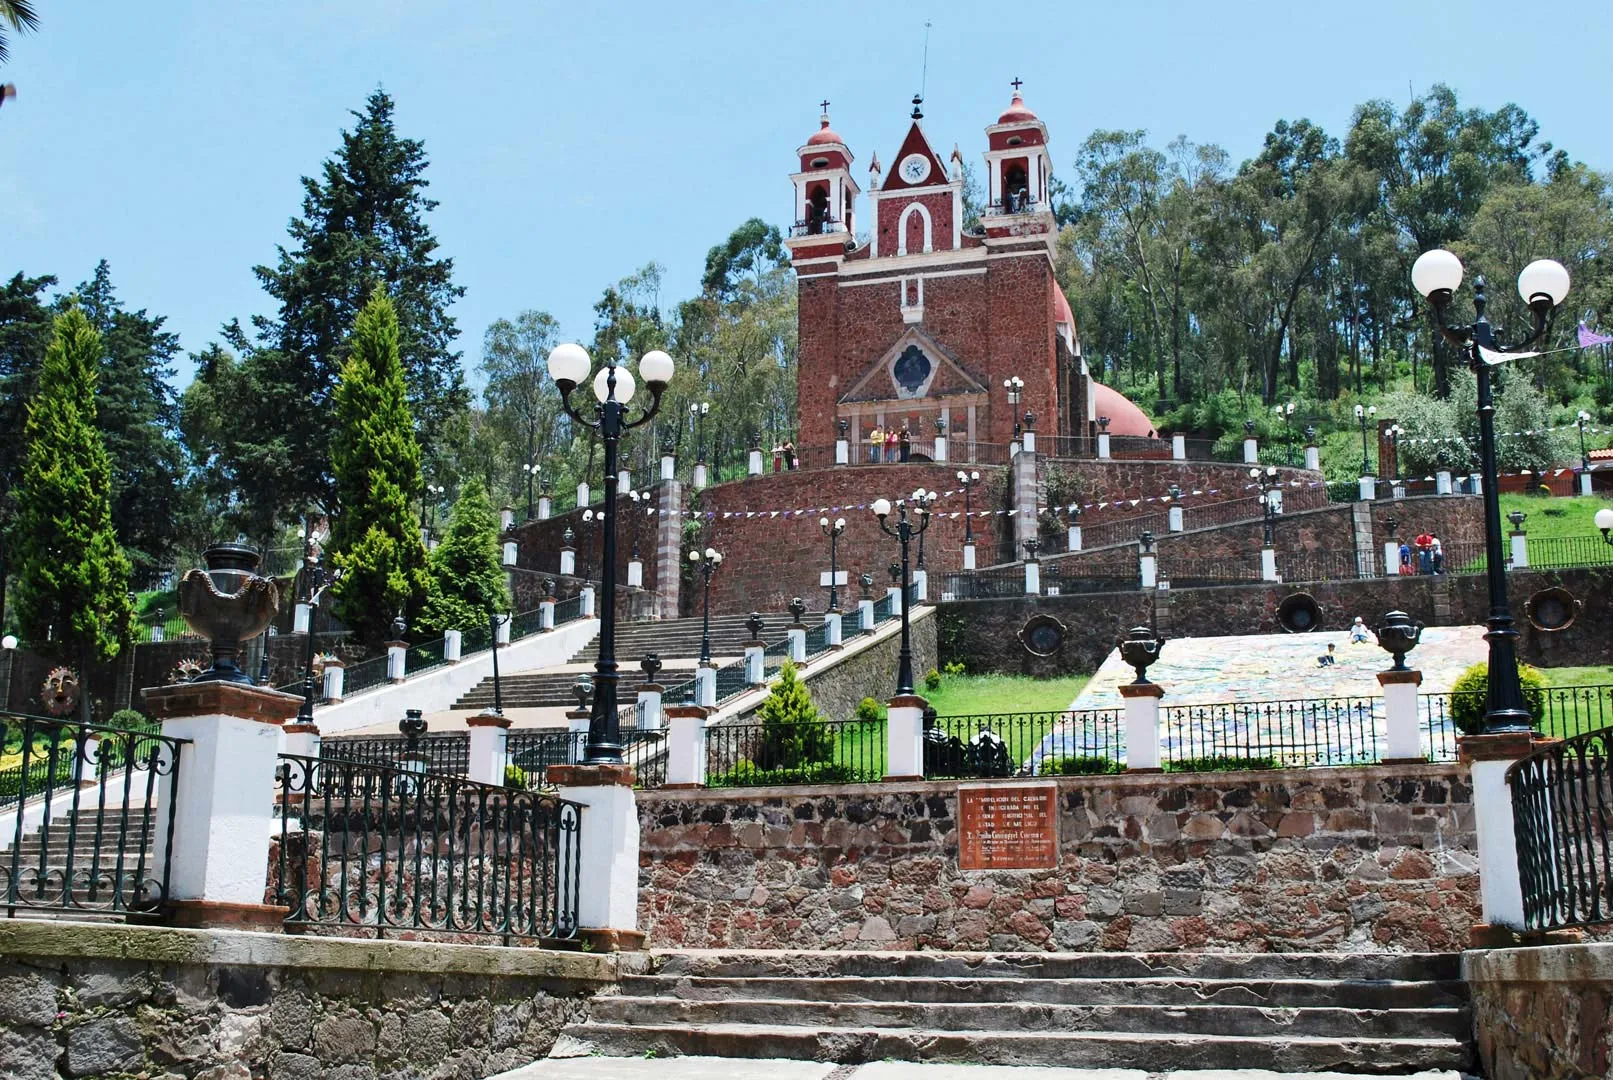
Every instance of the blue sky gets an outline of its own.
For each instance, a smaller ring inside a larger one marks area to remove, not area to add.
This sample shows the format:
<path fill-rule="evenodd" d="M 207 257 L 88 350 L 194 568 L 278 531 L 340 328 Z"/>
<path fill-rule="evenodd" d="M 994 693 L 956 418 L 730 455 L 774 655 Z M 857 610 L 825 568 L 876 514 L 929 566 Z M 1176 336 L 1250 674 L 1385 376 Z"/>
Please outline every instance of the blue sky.
<path fill-rule="evenodd" d="M 1444 80 L 1469 104 L 1519 103 L 1541 123 L 1543 136 L 1599 169 L 1613 168 L 1612 69 L 1605 61 L 1613 15 L 1607 0 L 1571 0 L 1539 8 L 1550 20 L 1519 22 L 1517 4 L 1297 3 L 850 3 L 531 3 L 473 0 L 454 5 L 413 0 L 197 0 L 138 5 L 100 0 L 42 0 L 40 33 L 12 40 L 12 62 L 0 71 L 21 93 L 0 111 L 0 272 L 52 273 L 73 284 L 106 257 L 125 302 L 165 314 L 187 350 L 200 350 L 226 319 L 270 310 L 249 268 L 271 261 L 300 202 L 299 177 L 314 172 L 371 89 L 381 83 L 397 98 L 399 129 L 426 142 L 438 209 L 431 222 L 468 295 L 456 306 L 467 369 L 474 368 L 486 324 L 529 307 L 550 310 L 570 336 L 587 337 L 599 291 L 652 258 L 665 266 L 667 305 L 695 291 L 707 248 L 752 214 L 784 225 L 792 212 L 792 152 L 814 128 L 822 97 L 856 156 L 859 178 L 876 149 L 888 168 L 919 80 L 924 20 L 931 20 L 925 127 L 944 156 L 955 141 L 975 163 L 1015 76 L 1051 131 L 1055 169 L 1068 178 L 1078 142 L 1095 127 L 1148 129 L 1160 146 L 1178 134 L 1223 144 L 1237 161 L 1253 153 L 1275 119 L 1307 117 L 1342 136 L 1354 104 L 1375 96 L 1403 103 L 1410 92 Z"/>

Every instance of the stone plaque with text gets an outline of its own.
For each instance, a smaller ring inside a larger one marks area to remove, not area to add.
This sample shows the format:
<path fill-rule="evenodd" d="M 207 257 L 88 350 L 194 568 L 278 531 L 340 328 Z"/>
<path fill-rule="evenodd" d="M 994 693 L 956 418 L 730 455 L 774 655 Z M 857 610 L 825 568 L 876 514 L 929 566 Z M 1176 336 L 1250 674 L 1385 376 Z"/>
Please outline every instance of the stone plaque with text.
<path fill-rule="evenodd" d="M 1058 865 L 1057 825 L 1057 786 L 1051 782 L 1027 785 L 991 784 L 959 787 L 959 863 L 962 870 L 1050 869 Z"/>

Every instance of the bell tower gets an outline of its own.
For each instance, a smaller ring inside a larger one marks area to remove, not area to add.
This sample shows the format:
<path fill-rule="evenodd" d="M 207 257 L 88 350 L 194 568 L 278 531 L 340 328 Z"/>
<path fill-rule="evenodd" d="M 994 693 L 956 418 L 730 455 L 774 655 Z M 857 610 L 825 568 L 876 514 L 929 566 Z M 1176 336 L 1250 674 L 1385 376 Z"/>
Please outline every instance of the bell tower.
<path fill-rule="evenodd" d="M 853 157 L 840 135 L 831 128 L 827 100 L 821 103 L 820 126 L 797 151 L 801 169 L 791 177 L 795 193 L 795 212 L 787 243 L 796 261 L 844 253 L 847 244 L 855 235 L 855 202 L 859 189 L 851 173 Z"/>
<path fill-rule="evenodd" d="M 1046 234 L 1050 246 L 1057 229 L 1052 214 L 1050 191 L 1052 170 L 1047 127 L 1025 104 L 1020 89 L 1022 82 L 1017 77 L 1012 83 L 1013 93 L 1010 105 L 999 117 L 996 123 L 987 127 L 988 149 L 984 155 L 988 180 L 987 206 L 981 220 L 989 238 Z"/>

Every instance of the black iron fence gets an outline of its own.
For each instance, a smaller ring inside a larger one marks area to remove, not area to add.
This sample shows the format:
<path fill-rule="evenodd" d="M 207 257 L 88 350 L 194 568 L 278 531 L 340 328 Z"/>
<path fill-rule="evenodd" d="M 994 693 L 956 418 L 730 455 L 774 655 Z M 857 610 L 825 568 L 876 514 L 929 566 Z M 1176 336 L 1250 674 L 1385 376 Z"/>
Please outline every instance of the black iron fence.
<path fill-rule="evenodd" d="M 1550 737 L 1568 738 L 1613 725 L 1613 685 L 1592 685 L 1579 687 L 1523 688 L 1524 701 L 1534 720 L 1537 731 Z M 1481 724 L 1486 705 L 1485 692 L 1428 694 L 1419 696 L 1424 727 L 1445 731 L 1451 746 L 1450 757 L 1439 760 L 1455 760 L 1454 739 L 1460 730 L 1476 731 Z"/>
<path fill-rule="evenodd" d="M 1156 573 L 1159 584 L 1174 588 L 1207 587 L 1260 581 L 1259 551 L 1251 551 L 1246 562 L 1234 560 L 1179 555 L 1173 552 L 1159 557 Z"/>
<path fill-rule="evenodd" d="M 446 637 L 411 646 L 406 650 L 405 662 L 405 673 L 410 676 L 447 665 L 448 661 L 445 654 Z"/>
<path fill-rule="evenodd" d="M 1008 598 L 1025 595 L 1025 576 L 1022 564 L 1015 563 L 981 570 L 952 572 L 945 574 L 942 583 L 941 600 L 962 600 Z M 889 602 L 883 599 L 875 604 L 875 622 L 882 618 L 881 604 L 886 615 L 889 611 Z"/>
<path fill-rule="evenodd" d="M 469 737 L 462 733 L 445 733 L 423 736 L 412 748 L 405 736 L 346 737 L 334 736 L 321 740 L 319 755 L 323 758 L 384 767 L 398 767 L 407 755 L 417 755 L 432 772 L 463 776 L 469 769 Z"/>
<path fill-rule="evenodd" d="M 385 652 L 381 655 L 346 666 L 344 670 L 342 691 L 344 699 L 351 697 L 355 694 L 387 684 L 389 679 L 389 657 Z"/>
<path fill-rule="evenodd" d="M 139 643 L 184 639 L 199 639 L 200 635 L 193 632 L 178 611 L 168 612 L 158 610 L 137 620 L 132 635 L 132 641 Z"/>
<path fill-rule="evenodd" d="M 1121 591 L 1138 588 L 1140 584 L 1140 569 L 1135 552 L 1125 552 L 1121 554 L 1085 558 L 1065 559 L 1043 563 L 1039 569 L 1039 582 L 1042 592 L 1048 595 Z M 1023 567 L 1021 577 L 1023 585 Z"/>
<path fill-rule="evenodd" d="M 413 772 L 354 761 L 281 755 L 277 779 L 281 822 L 271 888 L 278 902 L 290 908 L 287 924 L 335 934 L 382 937 L 387 934 L 495 935 L 510 940 L 540 941 L 575 937 L 578 929 L 581 805 L 543 793 L 480 784 L 455 776 Z"/>
<path fill-rule="evenodd" d="M 924 732 L 924 774 L 926 778 L 980 778 L 1025 775 L 1080 775 L 1119 772 L 1124 742 L 1120 710 L 1109 709 L 937 716 Z"/>
<path fill-rule="evenodd" d="M 1529 567 L 1549 568 L 1613 565 L 1613 546 L 1598 535 L 1528 538 L 1526 544 Z"/>
<path fill-rule="evenodd" d="M 506 782 L 511 786 L 535 791 L 544 785 L 547 766 L 580 763 L 586 755 L 588 736 L 587 731 L 512 730 L 507 733 L 506 752 Z M 659 788 L 666 780 L 665 732 L 622 727 L 620 734 L 624 761 L 636 769 L 636 786 L 643 788 Z M 636 707 L 628 706 L 624 713 Z"/>
<path fill-rule="evenodd" d="M 1613 728 L 1603 728 L 1543 747 L 1509 767 L 1506 777 L 1513 804 L 1515 836 L 1526 927 L 1533 931 L 1613 922 L 1613 743 Z"/>
<path fill-rule="evenodd" d="M 1368 552 L 1358 554 L 1353 550 L 1308 550 L 1300 551 L 1278 550 L 1275 554 L 1276 571 L 1283 582 L 1309 582 L 1354 580 L 1364 577 L 1377 576 L 1381 571 L 1374 566 L 1374 573 L 1363 573 L 1370 561 L 1375 564 Z"/>
<path fill-rule="evenodd" d="M 737 787 L 819 783 L 861 783 L 878 781 L 885 774 L 886 730 L 884 721 L 847 720 L 798 723 L 764 723 L 724 724 L 706 729 L 707 787 Z"/>
<path fill-rule="evenodd" d="M 167 898 L 173 818 L 157 852 L 158 802 L 174 800 L 183 741 L 146 729 L 115 728 L 26 715 L 0 714 L 0 742 L 8 756 L 17 755 L 19 765 L 0 773 L 0 805 L 14 812 L 9 849 L 0 855 L 0 905 L 12 916 L 19 909 L 124 913 L 154 910 Z"/>
<path fill-rule="evenodd" d="M 1382 697 L 1331 697 L 1314 699 L 1171 706 L 1161 709 L 1161 759 L 1168 771 L 1190 771 L 1228 767 L 1304 767 L 1366 764 L 1379 761 L 1383 755 L 1384 711 Z"/>

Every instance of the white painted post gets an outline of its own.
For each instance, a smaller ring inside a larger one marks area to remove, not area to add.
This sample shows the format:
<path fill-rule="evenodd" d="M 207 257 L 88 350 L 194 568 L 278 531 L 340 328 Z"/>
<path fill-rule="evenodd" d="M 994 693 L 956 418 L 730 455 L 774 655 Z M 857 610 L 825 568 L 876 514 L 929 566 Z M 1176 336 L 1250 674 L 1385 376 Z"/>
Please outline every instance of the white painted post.
<path fill-rule="evenodd" d="M 1406 489 L 1403 481 L 1396 479 L 1391 481 L 1391 497 L 1397 500 L 1406 498 Z"/>
<path fill-rule="evenodd" d="M 538 498 L 537 509 L 537 520 L 548 520 L 552 515 L 552 498 L 547 495 L 543 495 Z"/>
<path fill-rule="evenodd" d="M 1186 460 L 1185 434 L 1179 433 L 1173 433 L 1172 438 L 1172 459 L 1180 461 Z"/>
<path fill-rule="evenodd" d="M 1121 684 L 1118 689 L 1124 700 L 1124 728 L 1127 772 L 1161 772 L 1160 727 L 1160 699 L 1164 694 L 1164 689 L 1156 683 L 1133 682 L 1129 684 Z"/>
<path fill-rule="evenodd" d="M 708 485 L 707 467 L 704 462 L 700 462 L 695 465 L 693 475 L 693 488 L 697 491 L 704 490 Z"/>
<path fill-rule="evenodd" d="M 504 786 L 507 761 L 507 733 L 512 722 L 504 716 L 492 713 L 481 713 L 467 718 L 469 767 L 468 778 L 474 782 L 496 786 Z"/>
<path fill-rule="evenodd" d="M 751 686 L 759 686 L 765 683 L 765 646 L 762 642 L 753 641 L 745 643 L 744 650 L 744 656 L 747 683 Z"/>
<path fill-rule="evenodd" d="M 672 790 L 705 787 L 707 759 L 705 723 L 707 710 L 697 705 L 688 702 L 666 706 L 665 711 L 667 719 L 667 767 L 664 786 Z"/>
<path fill-rule="evenodd" d="M 664 688 L 663 684 L 655 682 L 640 684 L 637 695 L 638 711 L 640 715 L 639 729 L 643 731 L 660 731 L 666 726 L 662 703 Z"/>
<path fill-rule="evenodd" d="M 703 664 L 696 670 L 696 703 L 704 708 L 710 709 L 716 707 L 716 692 L 715 681 L 716 669 L 713 664 Z"/>
<path fill-rule="evenodd" d="M 574 548 L 568 547 L 562 547 L 559 552 L 560 572 L 561 576 L 574 576 L 576 567 L 576 553 Z"/>
<path fill-rule="evenodd" d="M 500 508 L 500 531 L 507 531 L 513 527 L 515 519 L 515 511 L 513 507 L 506 505 Z"/>
<path fill-rule="evenodd" d="M 1082 550 L 1082 528 L 1078 525 L 1069 525 L 1067 532 L 1067 550 L 1072 552 Z"/>
<path fill-rule="evenodd" d="M 637 931 L 637 910 L 640 830 L 633 786 L 635 771 L 628 765 L 566 765 L 549 767 L 548 778 L 561 798 L 583 805 L 578 852 L 564 848 L 559 880 L 577 880 L 578 919 L 585 941 L 600 953 L 642 947 L 643 935 Z"/>
<path fill-rule="evenodd" d="M 497 619 L 495 629 L 495 647 L 500 648 L 509 647 L 511 639 L 511 617 L 507 615 L 500 615 Z"/>
<path fill-rule="evenodd" d="M 976 569 L 976 545 L 972 542 L 964 544 L 963 551 L 963 558 L 962 569 L 972 571 Z"/>
<path fill-rule="evenodd" d="M 555 601 L 551 599 L 544 599 L 539 603 L 540 623 L 540 630 L 551 631 L 555 628 L 555 618 L 554 613 Z"/>
<path fill-rule="evenodd" d="M 1503 734 L 1462 737 L 1457 741 L 1461 760 L 1470 766 L 1479 865 L 1482 914 L 1485 925 L 1519 932 L 1524 929 L 1524 913 L 1511 792 L 1504 776 L 1512 764 L 1530 753 L 1532 737 L 1529 731 Z"/>
<path fill-rule="evenodd" d="M 1383 571 L 1385 576 L 1397 576 L 1399 572 L 1399 542 L 1393 539 L 1384 541 L 1383 554 Z"/>
<path fill-rule="evenodd" d="M 1024 564 L 1024 595 L 1040 595 L 1039 561 L 1027 560 Z"/>
<path fill-rule="evenodd" d="M 1435 475 L 1436 483 L 1436 494 L 1443 495 L 1449 495 L 1453 493 L 1452 473 L 1448 470 L 1437 470 Z"/>
<path fill-rule="evenodd" d="M 587 709 L 567 710 L 566 716 L 568 721 L 568 760 L 573 764 L 580 762 L 585 755 L 591 720 L 591 711 Z"/>
<path fill-rule="evenodd" d="M 670 454 L 663 454 L 660 459 L 660 480 L 667 481 L 675 478 L 676 459 L 674 455 Z"/>
<path fill-rule="evenodd" d="M 1304 455 L 1305 469 L 1309 471 L 1320 471 L 1319 448 L 1315 445 L 1307 445 L 1304 449 Z"/>
<path fill-rule="evenodd" d="M 161 623 L 155 623 L 151 626 L 150 633 L 150 640 L 154 643 L 159 643 L 165 640 L 165 629 Z"/>
<path fill-rule="evenodd" d="M 632 559 L 627 566 L 627 585 L 631 588 L 643 588 L 643 562 L 638 559 Z"/>
<path fill-rule="evenodd" d="M 834 464 L 837 466 L 848 466 L 850 453 L 848 440 L 842 438 L 835 441 L 835 455 Z"/>
<path fill-rule="evenodd" d="M 386 643 L 388 664 L 387 662 L 388 680 L 393 683 L 400 683 L 406 680 L 406 655 L 408 646 L 406 642 L 392 641 Z"/>
<path fill-rule="evenodd" d="M 947 436 L 938 434 L 935 439 L 933 460 L 938 463 L 944 463 L 948 461 L 948 441 Z"/>
<path fill-rule="evenodd" d="M 1470 489 L 1472 494 L 1483 495 L 1483 482 L 1482 473 L 1475 472 L 1470 475 Z"/>
<path fill-rule="evenodd" d="M 577 507 L 587 507 L 590 502 L 590 489 L 588 484 L 585 480 L 577 485 Z"/>
<path fill-rule="evenodd" d="M 512 567 L 517 565 L 518 559 L 518 545 L 514 540 L 503 542 L 502 549 L 503 565 L 507 567 Z"/>
<path fill-rule="evenodd" d="M 1139 561 L 1140 584 L 1143 589 L 1157 588 L 1157 558 L 1153 551 L 1140 552 Z"/>
<path fill-rule="evenodd" d="M 584 618 L 591 618 L 596 616 L 596 594 L 593 586 L 589 584 L 584 586 L 580 591 L 580 615 Z"/>
<path fill-rule="evenodd" d="M 322 678 L 323 682 L 323 697 L 328 704 L 340 703 L 343 699 L 344 683 L 344 665 L 342 661 L 333 658 L 325 662 Z"/>
<path fill-rule="evenodd" d="M 631 470 L 623 469 L 618 471 L 618 492 L 625 492 L 632 489 L 632 481 Z"/>
<path fill-rule="evenodd" d="M 1259 460 L 1258 455 L 1258 439 L 1254 437 L 1246 437 L 1243 441 L 1243 460 L 1245 464 L 1258 464 Z"/>
<path fill-rule="evenodd" d="M 315 759 L 320 758 L 320 731 L 314 723 L 297 723 L 294 719 L 285 723 L 281 728 L 282 753 L 287 755 Z"/>
<path fill-rule="evenodd" d="M 763 456 L 760 447 L 754 447 L 750 449 L 748 456 L 748 475 L 753 476 L 757 476 L 763 474 Z"/>
<path fill-rule="evenodd" d="M 1578 472 L 1577 482 L 1579 494 L 1583 496 L 1589 496 L 1593 494 L 1592 483 L 1592 472 L 1583 469 Z"/>
<path fill-rule="evenodd" d="M 887 711 L 887 773 L 884 780 L 914 780 L 923 778 L 923 711 L 927 704 L 924 698 L 916 695 L 899 695 L 889 700 Z"/>
<path fill-rule="evenodd" d="M 158 783 L 158 805 L 152 834 L 157 840 L 152 866 L 170 865 L 168 898 L 174 921 L 184 925 L 276 926 L 284 917 L 284 909 L 263 904 L 267 880 L 266 841 L 281 828 L 274 811 L 281 724 L 296 715 L 302 700 L 295 695 L 228 682 L 181 683 L 146 691 L 145 710 L 161 723 L 164 737 L 188 740 L 174 785 Z M 308 781 L 299 775 L 291 782 L 300 788 Z M 167 755 L 166 743 L 154 752 Z"/>
<path fill-rule="evenodd" d="M 927 602 L 927 585 L 928 573 L 927 569 L 917 569 L 912 572 L 912 580 L 914 587 L 914 604 L 922 604 Z"/>
<path fill-rule="evenodd" d="M 458 663 L 462 656 L 462 632 L 458 630 L 447 630 L 444 635 L 444 660 L 448 663 Z"/>
<path fill-rule="evenodd" d="M 1373 501 L 1376 497 L 1376 478 L 1370 474 L 1359 477 L 1359 498 L 1364 501 Z"/>
<path fill-rule="evenodd" d="M 311 626 L 311 606 L 305 602 L 298 602 L 295 607 L 293 633 L 309 633 Z"/>
<path fill-rule="evenodd" d="M 826 642 L 831 649 L 840 649 L 843 644 L 843 626 L 841 612 L 835 611 L 825 613 L 824 622 L 826 633 Z"/>
<path fill-rule="evenodd" d="M 1022 438 L 1022 450 L 1027 453 L 1034 453 L 1036 450 L 1036 434 L 1034 430 L 1028 429 L 1024 431 Z"/>
<path fill-rule="evenodd" d="M 858 602 L 858 628 L 861 632 L 868 633 L 875 629 L 874 606 L 874 601 L 865 599 Z"/>
<path fill-rule="evenodd" d="M 1011 440 L 1009 447 L 1009 458 L 1015 458 L 1020 453 L 1021 445 L 1020 440 L 1016 438 Z"/>
<path fill-rule="evenodd" d="M 1526 533 L 1522 530 L 1514 530 L 1509 532 L 1511 560 L 1509 564 L 1510 570 L 1523 569 L 1529 567 Z"/>
<path fill-rule="evenodd" d="M 1111 445 L 1109 432 L 1100 432 L 1097 437 L 1097 456 L 1099 460 L 1111 460 Z"/>
<path fill-rule="evenodd" d="M 1268 546 L 1261 549 L 1261 580 L 1265 582 L 1275 582 L 1280 580 L 1277 571 L 1274 549 Z"/>
<path fill-rule="evenodd" d="M 1182 532 L 1184 528 L 1184 513 L 1183 508 L 1179 505 L 1173 505 L 1168 508 L 1168 530 L 1172 532 Z"/>
<path fill-rule="evenodd" d="M 1386 740 L 1385 764 L 1419 763 L 1427 760 L 1422 748 L 1418 713 L 1418 689 L 1422 680 L 1421 671 L 1411 670 L 1402 671 L 1390 670 L 1378 673 L 1384 701 Z"/>
<path fill-rule="evenodd" d="M 804 625 L 798 624 L 793 624 L 786 629 L 790 658 L 795 664 L 803 664 L 806 660 L 806 647 L 805 643 L 806 629 Z"/>

